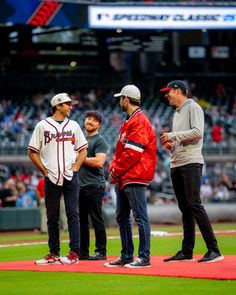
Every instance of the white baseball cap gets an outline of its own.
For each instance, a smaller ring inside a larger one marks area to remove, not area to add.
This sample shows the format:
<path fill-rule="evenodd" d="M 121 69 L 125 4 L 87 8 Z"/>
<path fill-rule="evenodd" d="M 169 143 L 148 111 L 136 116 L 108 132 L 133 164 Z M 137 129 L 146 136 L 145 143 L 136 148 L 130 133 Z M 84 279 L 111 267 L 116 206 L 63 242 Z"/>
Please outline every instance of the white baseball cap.
<path fill-rule="evenodd" d="M 60 93 L 56 95 L 51 99 L 51 103 L 52 107 L 57 106 L 55 105 L 68 102 L 72 102 L 73 105 L 78 103 L 78 101 L 76 100 L 72 100 L 68 94 L 66 93 Z"/>
<path fill-rule="evenodd" d="M 139 89 L 134 85 L 127 85 L 122 88 L 120 93 L 114 94 L 114 97 L 126 96 L 134 99 L 140 100 L 141 98 L 141 94 Z"/>

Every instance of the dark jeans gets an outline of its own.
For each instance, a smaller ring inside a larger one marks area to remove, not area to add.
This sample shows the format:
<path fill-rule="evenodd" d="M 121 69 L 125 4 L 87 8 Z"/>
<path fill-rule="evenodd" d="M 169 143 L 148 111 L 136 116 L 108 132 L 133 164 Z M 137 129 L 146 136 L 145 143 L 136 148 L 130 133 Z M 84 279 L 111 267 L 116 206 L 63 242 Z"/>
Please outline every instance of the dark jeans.
<path fill-rule="evenodd" d="M 53 184 L 47 176 L 45 179 L 45 203 L 47 212 L 47 216 L 48 234 L 49 238 L 48 243 L 50 251 L 56 254 L 60 254 L 60 232 L 59 223 L 60 199 L 63 193 L 64 198 L 67 220 L 68 224 L 69 236 L 70 241 L 69 246 L 72 251 L 79 253 L 80 241 L 80 234 L 79 211 L 78 201 L 79 197 L 79 184 L 78 173 L 74 173 L 73 177 L 71 181 L 64 179 L 64 182 L 62 186 L 60 186 Z"/>
<path fill-rule="evenodd" d="M 195 164 L 190 164 L 175 168 L 171 168 L 171 177 L 173 186 L 178 203 L 179 208 L 182 212 L 183 232 L 184 235 L 182 243 L 182 251 L 188 255 L 192 255 L 195 242 L 195 220 L 200 230 L 208 249 L 219 252 L 216 239 L 210 222 L 207 214 L 201 202 L 200 195 L 200 188 L 202 169 L 203 164 Z"/>
<path fill-rule="evenodd" d="M 89 217 L 90 217 L 95 233 L 95 251 L 100 253 L 106 255 L 106 231 L 103 218 L 102 211 L 102 204 L 104 193 L 104 188 L 100 186 L 94 185 L 88 185 L 81 188 L 80 191 L 79 205 L 80 211 L 80 218 L 81 240 L 80 255 L 85 256 L 89 255 L 90 238 L 89 231 Z"/>
<path fill-rule="evenodd" d="M 147 199 L 145 193 L 145 187 L 129 186 L 121 190 L 116 187 L 117 202 L 116 217 L 117 222 L 119 225 L 120 234 L 122 246 L 121 255 L 121 259 L 133 259 L 134 246 L 133 244 L 131 219 L 130 214 L 132 210 L 135 221 L 138 226 L 139 236 L 139 240 L 138 257 L 146 260 L 150 260 L 150 225 L 147 210 Z"/>

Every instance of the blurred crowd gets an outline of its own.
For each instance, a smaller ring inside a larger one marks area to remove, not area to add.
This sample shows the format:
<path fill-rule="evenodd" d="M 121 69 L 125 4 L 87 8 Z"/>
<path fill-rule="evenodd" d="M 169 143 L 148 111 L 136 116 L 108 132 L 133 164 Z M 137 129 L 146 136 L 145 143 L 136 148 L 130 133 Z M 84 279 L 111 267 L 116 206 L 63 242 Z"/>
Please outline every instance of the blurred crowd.
<path fill-rule="evenodd" d="M 21 169 L 17 171 L 12 171 L 11 175 L 6 179 L 0 179 L 0 207 L 34 208 L 39 207 L 41 198 L 39 184 L 42 177 L 36 170 L 32 169 L 25 171 Z M 210 166 L 205 166 L 202 178 L 201 191 L 201 197 L 203 202 L 236 202 L 236 163 L 227 163 L 223 165 L 217 163 Z M 147 191 L 148 202 L 151 204 L 158 204 L 175 203 L 175 197 L 170 180 L 169 171 L 169 156 L 163 154 L 164 160 L 159 159 L 154 178 Z M 107 181 L 106 185 L 106 189 L 103 200 L 105 204 L 110 204 L 114 205 L 116 201 L 114 187 L 108 180 L 108 162 L 106 162 L 105 169 L 105 173 Z"/>
<path fill-rule="evenodd" d="M 12 174 L 9 178 L 4 181 L 0 182 L 0 201 L 1 207 L 14 207 L 33 208 L 37 207 L 38 203 L 37 201 L 36 188 L 38 184 L 39 180 L 39 175 L 34 171 L 31 176 L 27 173 L 15 172 L 17 173 Z"/>
<path fill-rule="evenodd" d="M 52 90 L 47 93 L 38 93 L 28 97 L 1 97 L 0 104 L 0 130 L 1 138 L 0 147 L 5 146 L 5 149 L 10 149 L 12 142 L 14 146 L 21 144 L 26 152 L 29 138 L 36 123 L 50 115 L 50 99 L 56 92 Z M 236 92 L 233 87 L 229 87 L 219 83 L 206 92 L 195 83 L 189 83 L 191 95 L 203 108 L 205 113 L 205 137 L 204 145 L 210 144 L 214 147 L 228 145 L 236 142 Z M 71 118 L 77 120 L 82 125 L 85 110 L 96 109 L 102 112 L 104 116 L 104 121 L 101 132 L 108 142 L 110 146 L 108 158 L 105 168 L 108 177 L 108 165 L 112 157 L 119 128 L 124 118 L 113 96 L 113 90 L 96 88 L 70 93 L 73 99 L 79 99 L 79 104 L 73 112 Z M 0 178 L 0 207 L 23 207 L 27 208 L 37 207 L 39 203 L 36 191 L 40 176 L 35 170 L 25 171 L 20 168 L 10 172 L 8 178 Z M 214 202 L 235 200 L 236 158 L 234 162 L 226 163 L 222 167 L 217 164 L 205 167 L 201 189 L 202 199 L 206 202 Z M 158 160 L 155 176 L 148 191 L 149 203 L 158 203 L 175 202 L 174 194 L 171 185 L 169 175 L 169 156 L 159 143 L 157 150 Z M 142 107 L 150 119 L 159 139 L 159 135 L 171 129 L 173 109 L 166 104 L 159 94 L 158 90 L 144 91 Z M 115 203 L 114 187 L 107 181 L 107 189 L 104 198 L 104 203 Z"/>
<path fill-rule="evenodd" d="M 225 86 L 221 83 L 217 84 L 207 91 L 202 89 L 195 83 L 189 83 L 190 95 L 203 107 L 205 114 L 205 142 L 215 144 L 215 146 L 228 143 L 227 138 L 236 138 L 236 92 L 233 87 Z M 30 134 L 38 121 L 43 119 L 50 114 L 50 99 L 55 93 L 54 89 L 46 93 L 38 93 L 28 97 L 25 96 L 11 97 L 0 96 L 0 123 L 1 127 L 0 131 L 2 136 L 8 139 L 8 142 L 18 143 L 25 139 L 25 135 Z M 81 120 L 81 114 L 90 109 L 98 109 L 104 112 L 106 120 L 104 129 L 109 126 L 113 126 L 118 128 L 123 119 L 116 102 L 113 96 L 114 92 L 113 90 L 97 88 L 93 89 L 80 90 L 70 93 L 73 99 L 79 100 L 79 105 L 76 107 L 77 115 L 75 113 L 73 119 Z M 149 90 L 149 92 L 144 90 L 142 107 L 152 122 L 158 135 L 167 127 L 171 126 L 172 110 L 159 95 L 158 90 L 154 91 Z"/>

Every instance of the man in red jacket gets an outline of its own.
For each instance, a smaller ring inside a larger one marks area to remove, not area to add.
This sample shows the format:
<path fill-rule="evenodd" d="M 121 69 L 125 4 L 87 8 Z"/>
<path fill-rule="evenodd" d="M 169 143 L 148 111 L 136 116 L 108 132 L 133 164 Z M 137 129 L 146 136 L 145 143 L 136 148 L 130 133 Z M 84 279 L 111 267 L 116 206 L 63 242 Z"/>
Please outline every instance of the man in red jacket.
<path fill-rule="evenodd" d="M 156 136 L 150 122 L 140 108 L 141 102 L 141 97 L 139 89 L 133 85 L 127 85 L 121 89 L 120 93 L 113 95 L 119 98 L 119 103 L 122 111 L 127 113 L 126 120 L 121 127 L 114 156 L 110 166 L 110 178 L 112 183 L 116 184 L 117 206 L 116 214 L 116 219 L 119 226 L 122 246 L 121 255 L 117 260 L 105 263 L 106 267 L 115 267 L 124 266 L 128 268 L 150 267 L 150 225 L 147 210 L 147 201 L 145 189 L 153 178 L 155 169 L 156 159 Z M 134 247 L 132 237 L 132 230 L 130 214 L 131 209 L 139 230 L 139 237 L 138 260 L 133 262 L 133 258 Z"/>

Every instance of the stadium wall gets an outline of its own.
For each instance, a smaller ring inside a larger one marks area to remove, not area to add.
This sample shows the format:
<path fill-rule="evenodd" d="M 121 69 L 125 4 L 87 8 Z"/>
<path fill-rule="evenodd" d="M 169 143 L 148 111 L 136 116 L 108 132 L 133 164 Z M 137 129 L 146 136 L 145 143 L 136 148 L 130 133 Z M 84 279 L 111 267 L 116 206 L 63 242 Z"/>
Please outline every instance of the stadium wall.
<path fill-rule="evenodd" d="M 25 230 L 40 229 L 40 212 L 38 208 L 29 209 L 17 208 L 0 208 L 0 231 Z M 148 205 L 148 210 L 150 218 L 152 224 L 181 224 L 181 215 L 177 205 L 172 205 Z M 211 222 L 232 222 L 236 221 L 236 203 L 230 203 L 224 204 L 206 204 L 205 207 L 208 213 Z M 108 227 L 117 225 L 115 218 L 115 206 L 106 204 L 103 208 L 103 212 L 104 216 L 105 224 Z"/>
<path fill-rule="evenodd" d="M 151 223 L 157 223 L 161 224 L 165 223 L 174 224 L 179 224 L 182 222 L 181 218 L 181 214 L 179 209 L 176 204 L 172 204 L 168 205 L 154 205 L 148 206 L 148 210 L 150 218 Z M 229 222 L 236 221 L 236 204 L 234 203 L 215 203 L 211 204 L 206 204 L 204 205 L 209 217 L 212 223 L 213 222 Z"/>

